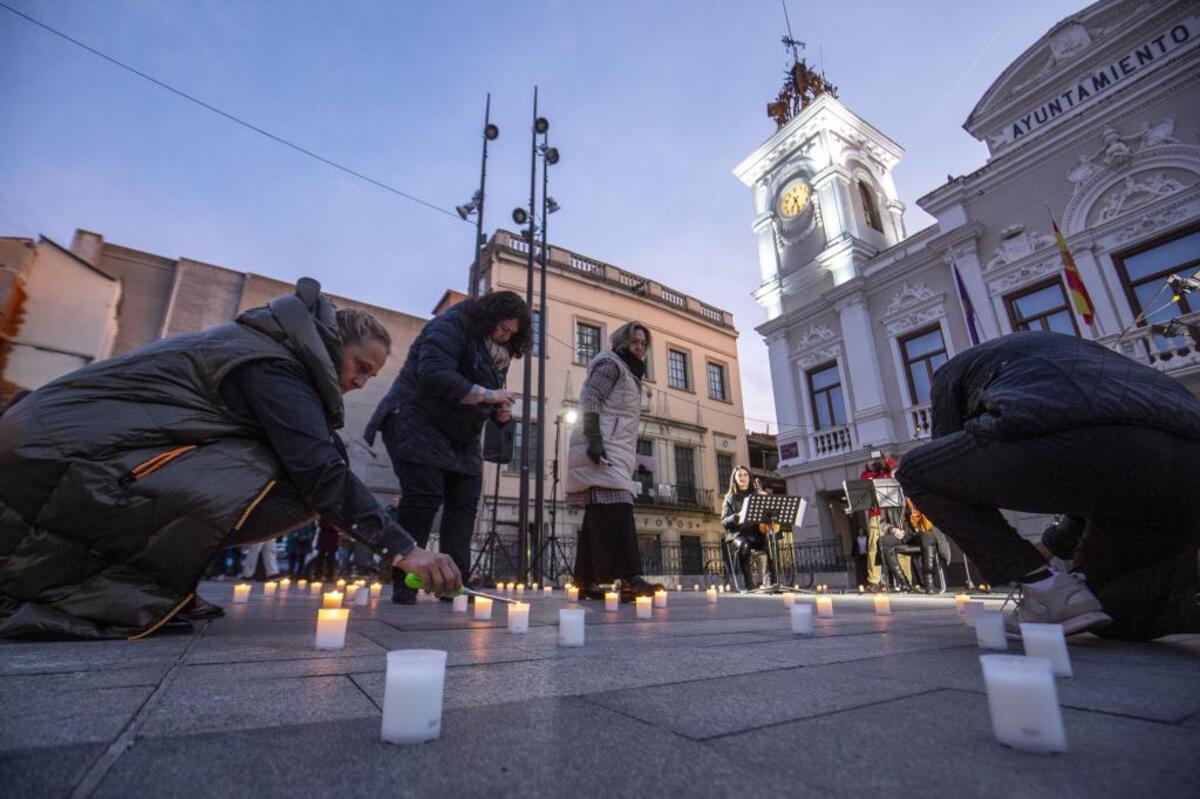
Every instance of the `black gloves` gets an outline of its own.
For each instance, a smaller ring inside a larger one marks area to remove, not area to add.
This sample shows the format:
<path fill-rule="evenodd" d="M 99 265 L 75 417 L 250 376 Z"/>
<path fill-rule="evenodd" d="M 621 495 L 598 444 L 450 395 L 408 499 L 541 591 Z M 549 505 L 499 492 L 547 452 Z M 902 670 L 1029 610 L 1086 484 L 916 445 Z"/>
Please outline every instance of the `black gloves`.
<path fill-rule="evenodd" d="M 591 412 L 583 414 L 583 432 L 588 441 L 587 454 L 593 463 L 599 464 L 601 460 L 606 458 L 606 453 L 600 428 L 600 422 L 598 413 Z"/>

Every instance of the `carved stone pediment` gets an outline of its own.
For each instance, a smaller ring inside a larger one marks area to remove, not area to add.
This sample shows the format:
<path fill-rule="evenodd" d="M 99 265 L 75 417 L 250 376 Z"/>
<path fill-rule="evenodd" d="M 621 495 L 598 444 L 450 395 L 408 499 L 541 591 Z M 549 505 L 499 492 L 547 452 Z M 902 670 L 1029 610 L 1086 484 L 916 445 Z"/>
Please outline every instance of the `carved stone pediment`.
<path fill-rule="evenodd" d="M 905 282 L 899 291 L 894 295 L 885 310 L 885 316 L 889 316 L 917 304 L 934 296 L 934 291 L 927 285 L 922 283 L 916 284 Z"/>
<path fill-rule="evenodd" d="M 824 324 L 813 324 L 797 338 L 796 363 L 799 368 L 806 369 L 816 364 L 837 358 L 842 353 L 842 345 L 841 336 Z"/>
<path fill-rule="evenodd" d="M 1054 245 L 1055 241 L 1054 237 L 1048 234 L 1026 231 L 1023 225 L 1015 224 L 1006 228 L 1002 231 L 1000 244 L 985 266 L 985 270 L 993 270 L 1020 260 L 1033 254 L 1039 250 Z"/>
<path fill-rule="evenodd" d="M 1046 276 L 1062 266 L 1061 258 L 1056 254 L 1050 257 L 1024 263 L 1006 270 L 988 279 L 988 290 L 990 295 L 998 295 Z"/>
<path fill-rule="evenodd" d="M 820 325 L 810 325 L 809 329 L 800 335 L 797 341 L 798 350 L 804 350 L 816 346 L 833 339 L 838 335 L 827 326 L 822 324 Z"/>
<path fill-rule="evenodd" d="M 1095 215 L 1094 223 L 1103 223 L 1111 220 L 1132 209 L 1177 192 L 1186 186 L 1181 180 L 1161 170 L 1125 176 L 1123 180 L 1103 195 L 1094 206 L 1095 210 L 1089 216 Z"/>

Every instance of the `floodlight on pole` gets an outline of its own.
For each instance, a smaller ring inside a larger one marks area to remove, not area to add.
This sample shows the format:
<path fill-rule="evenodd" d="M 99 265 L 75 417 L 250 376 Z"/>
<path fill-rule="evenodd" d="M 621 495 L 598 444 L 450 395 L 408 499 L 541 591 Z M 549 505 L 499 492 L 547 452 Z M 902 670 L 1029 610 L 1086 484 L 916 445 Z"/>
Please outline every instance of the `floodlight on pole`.
<path fill-rule="evenodd" d="M 483 232 L 487 157 L 488 157 L 488 143 L 497 139 L 500 132 L 498 126 L 490 122 L 490 93 L 488 93 L 485 106 L 485 122 L 482 132 L 482 144 L 481 171 L 479 188 L 469 203 L 456 207 L 457 214 L 465 221 L 474 213 L 476 217 L 474 252 L 469 275 L 468 294 L 473 297 L 478 295 L 479 283 L 480 260 L 482 256 L 482 250 L 487 242 Z"/>

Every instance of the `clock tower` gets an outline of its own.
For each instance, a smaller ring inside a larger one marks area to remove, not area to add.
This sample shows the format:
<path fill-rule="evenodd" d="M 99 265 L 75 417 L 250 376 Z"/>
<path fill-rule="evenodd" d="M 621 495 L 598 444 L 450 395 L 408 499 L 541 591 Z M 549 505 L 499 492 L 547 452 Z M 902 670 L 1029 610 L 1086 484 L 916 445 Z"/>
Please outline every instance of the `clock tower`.
<path fill-rule="evenodd" d="M 864 261 L 904 239 L 903 206 L 897 196 L 891 173 L 903 153 L 902 148 L 836 99 L 836 89 L 801 59 L 796 61 L 786 75 L 784 89 L 767 110 L 778 126 L 776 133 L 733 170 L 735 175 L 753 191 L 755 215 L 752 225 L 757 237 L 762 282 L 755 294 L 769 321 L 856 277 Z"/>

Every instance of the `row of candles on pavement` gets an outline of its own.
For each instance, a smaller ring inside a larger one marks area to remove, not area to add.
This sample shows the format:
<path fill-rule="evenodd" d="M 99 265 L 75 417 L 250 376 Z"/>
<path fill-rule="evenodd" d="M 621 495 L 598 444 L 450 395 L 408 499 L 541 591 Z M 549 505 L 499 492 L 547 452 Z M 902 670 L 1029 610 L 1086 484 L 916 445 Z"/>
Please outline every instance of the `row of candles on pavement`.
<path fill-rule="evenodd" d="M 1065 751 L 1067 745 L 1053 677 L 1071 677 L 1073 672 L 1060 625 L 1021 623 L 1020 628 L 1026 656 L 987 655 L 980 657 L 996 739 L 1013 747 L 1037 751 Z M 396 743 L 420 742 L 438 737 L 433 727 L 440 729 L 440 684 L 444 679 L 445 652 L 403 650 L 389 653 L 383 729 L 384 740 Z M 318 650 L 344 649 L 349 610 L 341 607 L 344 598 L 361 607 L 382 594 L 382 584 L 338 580 L 336 587 L 343 590 L 326 592 L 318 616 L 315 645 Z M 1008 650 L 1003 614 L 961 594 L 955 597 L 958 613 L 975 632 L 979 649 L 999 651 Z M 813 617 L 833 617 L 833 597 L 817 594 L 814 605 L 796 603 L 796 594 L 782 594 L 783 607 L 789 609 L 792 633 L 802 636 L 813 636 Z M 585 639 L 585 610 L 559 609 L 558 644 L 565 647 L 583 647 Z M 428 720 L 433 708 L 414 716 L 428 719 L 415 727 L 410 716 L 416 709 L 412 703 L 428 706 L 433 677 L 422 678 L 420 696 L 414 696 L 412 680 L 417 673 L 431 668 L 438 673 L 436 724 Z M 529 604 L 518 601 L 508 604 L 507 628 L 511 634 L 526 634 L 529 627 Z M 635 597 L 636 619 L 652 619 L 652 608 L 666 608 L 668 593 L 661 589 L 652 597 Z M 492 620 L 493 599 L 476 595 L 474 619 L 482 621 Z M 264 597 L 288 593 L 290 579 L 264 583 Z M 875 615 L 891 615 L 890 599 L 884 594 L 873 597 Z M 252 587 L 248 583 L 234 586 L 234 604 L 246 604 Z M 605 612 L 619 611 L 619 593 L 605 592 Z M 501 583 L 497 591 L 524 596 L 524 584 Z M 391 697 L 407 696 L 395 709 L 404 709 L 403 719 L 387 712 Z M 461 594 L 453 598 L 453 611 L 468 612 L 468 596 Z M 707 587 L 706 602 L 716 603 L 722 587 Z M 564 589 L 569 602 L 578 602 L 579 588 L 569 585 Z M 310 594 L 320 594 L 322 583 L 308 584 Z M 553 587 L 543 586 L 543 596 L 553 596 Z M 296 585 L 303 591 L 307 581 L 301 579 Z"/>

